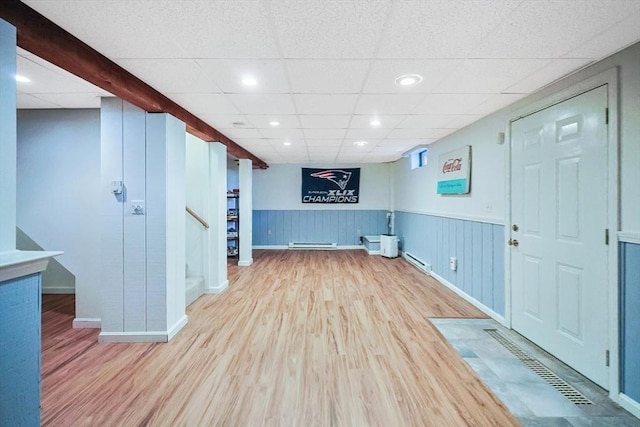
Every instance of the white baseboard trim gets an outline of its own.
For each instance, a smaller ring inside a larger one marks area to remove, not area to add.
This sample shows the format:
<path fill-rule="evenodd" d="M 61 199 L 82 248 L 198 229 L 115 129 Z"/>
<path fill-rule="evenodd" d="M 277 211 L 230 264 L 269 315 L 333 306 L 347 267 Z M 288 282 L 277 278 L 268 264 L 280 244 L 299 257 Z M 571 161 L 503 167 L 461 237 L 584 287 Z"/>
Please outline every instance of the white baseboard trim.
<path fill-rule="evenodd" d="M 288 245 L 262 245 L 260 246 L 253 246 L 253 249 L 256 250 L 287 250 L 289 249 Z"/>
<path fill-rule="evenodd" d="M 101 318 L 75 318 L 72 323 L 72 327 L 75 329 L 101 329 Z"/>
<path fill-rule="evenodd" d="M 75 294 L 75 288 L 71 287 L 43 287 L 41 293 L 44 294 Z"/>
<path fill-rule="evenodd" d="M 263 245 L 261 246 L 253 246 L 253 249 L 258 250 L 290 250 L 290 246 L 280 245 Z M 344 246 L 338 246 L 332 249 L 339 250 L 346 250 L 365 249 L 364 245 L 346 245 Z M 308 249 L 292 248 L 291 250 L 310 250 Z M 322 250 L 320 249 L 310 249 L 312 250 Z"/>
<path fill-rule="evenodd" d="M 336 250 L 350 250 L 367 249 L 363 246 L 365 245 L 346 245 L 344 246 L 337 246 Z"/>
<path fill-rule="evenodd" d="M 168 341 L 170 341 L 188 322 L 188 316 L 185 314 L 168 330 Z"/>
<path fill-rule="evenodd" d="M 188 317 L 185 315 L 180 319 L 170 328 L 166 331 L 132 332 L 101 332 L 98 337 L 98 341 L 101 343 L 137 343 L 160 342 L 160 343 L 167 342 L 177 334 L 188 322 Z"/>
<path fill-rule="evenodd" d="M 226 280 L 224 282 L 219 285 L 215 287 L 210 287 L 205 289 L 205 293 L 208 294 L 217 294 L 221 293 L 228 288 L 229 282 L 230 281 Z"/>
<path fill-rule="evenodd" d="M 636 417 L 640 418 L 640 403 L 634 400 L 623 393 L 620 392 L 618 402 L 621 406 L 632 414 Z"/>
<path fill-rule="evenodd" d="M 431 270 L 430 276 L 434 278 L 439 282 L 473 305 L 480 310 L 504 326 L 508 328 L 507 323 L 505 318 L 482 303 L 466 293 L 465 292 L 443 278 L 436 273 Z"/>
<path fill-rule="evenodd" d="M 379 250 L 369 250 L 369 249 L 365 247 L 365 251 L 369 254 L 367 255 L 381 255 L 381 251 Z"/>
<path fill-rule="evenodd" d="M 252 265 L 254 260 L 252 258 L 248 260 L 242 260 L 238 261 L 238 266 L 240 266 L 247 267 Z"/>

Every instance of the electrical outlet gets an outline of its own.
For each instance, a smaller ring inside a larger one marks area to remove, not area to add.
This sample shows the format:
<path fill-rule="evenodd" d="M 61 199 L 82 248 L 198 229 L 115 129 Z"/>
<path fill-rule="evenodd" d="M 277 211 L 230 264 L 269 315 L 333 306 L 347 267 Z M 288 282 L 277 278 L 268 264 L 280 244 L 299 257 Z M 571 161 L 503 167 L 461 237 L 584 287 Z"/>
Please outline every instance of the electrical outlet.
<path fill-rule="evenodd" d="M 272 234 L 272 230 L 270 229 L 268 229 L 268 235 L 271 235 Z"/>
<path fill-rule="evenodd" d="M 455 257 L 450 257 L 450 270 L 455 271 L 457 270 L 457 258 Z"/>

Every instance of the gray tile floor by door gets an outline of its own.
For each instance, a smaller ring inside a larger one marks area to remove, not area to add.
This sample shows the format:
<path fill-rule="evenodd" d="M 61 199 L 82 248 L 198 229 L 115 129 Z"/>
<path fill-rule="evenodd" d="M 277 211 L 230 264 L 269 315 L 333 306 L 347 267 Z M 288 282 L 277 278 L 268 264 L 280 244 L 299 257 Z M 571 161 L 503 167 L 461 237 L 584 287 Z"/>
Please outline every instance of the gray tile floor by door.
<path fill-rule="evenodd" d="M 636 418 L 613 402 L 604 390 L 514 332 L 507 329 L 490 319 L 431 319 L 432 323 L 493 392 L 519 420 L 525 427 L 544 426 L 601 426 L 640 427 L 640 419 Z M 531 356 L 587 398 L 593 404 L 575 404 L 535 373 L 491 335 L 486 330 L 496 329 L 501 335 L 518 346 L 522 351 Z"/>

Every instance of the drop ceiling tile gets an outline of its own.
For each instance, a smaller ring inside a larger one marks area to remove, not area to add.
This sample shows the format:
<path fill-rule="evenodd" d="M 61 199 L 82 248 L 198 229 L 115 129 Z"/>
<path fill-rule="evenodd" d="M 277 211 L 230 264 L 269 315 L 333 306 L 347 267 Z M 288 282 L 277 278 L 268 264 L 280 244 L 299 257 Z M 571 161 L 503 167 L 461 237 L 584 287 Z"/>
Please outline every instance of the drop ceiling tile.
<path fill-rule="evenodd" d="M 332 146 L 339 147 L 343 144 L 343 139 L 307 139 L 306 144 L 309 148 L 313 147 L 322 146 Z"/>
<path fill-rule="evenodd" d="M 383 139 L 390 133 L 391 129 L 375 128 L 362 128 L 358 129 L 349 129 L 346 134 L 345 139 L 349 139 L 354 141 L 363 140 L 371 142 L 371 140 L 379 140 Z"/>
<path fill-rule="evenodd" d="M 470 56 L 481 58 L 558 58 L 575 49 L 584 43 L 614 25 L 624 17 L 637 11 L 640 7 L 638 0 L 574 0 L 570 2 L 551 0 L 526 0 L 492 33 L 475 48 Z M 534 36 L 544 33 L 544 37 Z"/>
<path fill-rule="evenodd" d="M 60 106 L 60 108 L 93 108 L 97 109 L 100 108 L 101 98 L 98 93 L 41 93 L 36 95 L 39 99 L 53 103 Z"/>
<path fill-rule="evenodd" d="M 459 129 L 467 126 L 479 120 L 485 116 L 482 115 L 467 114 L 463 115 L 451 115 L 451 121 L 447 122 L 445 127 L 450 128 L 454 128 Z"/>
<path fill-rule="evenodd" d="M 352 129 L 391 129 L 396 127 L 399 123 L 403 121 L 406 117 L 405 115 L 368 115 L 355 115 L 351 117 L 351 122 L 349 127 Z M 380 122 L 380 126 L 372 126 L 371 121 L 375 119 Z"/>
<path fill-rule="evenodd" d="M 198 58 L 278 58 L 277 42 L 270 27 L 267 3 L 250 0 L 201 0 L 185 1 L 163 0 L 144 0 L 153 10 L 147 17 L 146 22 L 155 29 L 162 28 L 162 33 L 181 47 L 188 57 Z"/>
<path fill-rule="evenodd" d="M 238 109 L 230 102 L 228 95 L 218 94 L 204 94 L 200 93 L 194 94 L 168 93 L 167 96 L 184 108 L 196 115 L 200 115 L 201 113 L 208 114 L 233 115 L 239 115 L 240 113 Z"/>
<path fill-rule="evenodd" d="M 301 129 L 286 129 L 268 128 L 258 129 L 261 135 L 266 138 L 278 140 L 282 141 L 287 140 L 302 140 L 304 137 Z"/>
<path fill-rule="evenodd" d="M 86 0 L 80 1 L 68 0 L 46 1 L 26 0 L 25 3 L 104 55 L 110 58 L 183 58 L 188 56 L 175 42 L 167 28 L 158 27 L 151 19 L 159 10 L 161 1 L 116 1 Z"/>
<path fill-rule="evenodd" d="M 295 114 L 295 108 L 293 104 L 291 95 L 279 94 L 233 94 L 229 95 L 225 95 L 229 101 L 239 109 L 243 114 L 252 115 L 264 114 L 275 115 L 286 115 Z"/>
<path fill-rule="evenodd" d="M 377 60 L 373 62 L 371 70 L 362 93 L 427 93 L 432 91 L 438 87 L 438 83 L 442 81 L 458 68 L 464 64 L 464 60 L 458 59 L 434 59 L 430 60 L 420 59 L 402 59 L 398 60 Z M 395 79 L 402 75 L 417 74 L 423 77 L 423 81 L 412 87 L 401 87 L 395 84 Z"/>
<path fill-rule="evenodd" d="M 477 42 L 494 30 L 519 4 L 521 0 L 486 0 L 476 1 L 454 0 L 435 0 L 431 1 L 415 0 L 404 0 L 395 4 L 378 52 L 378 58 L 464 58 Z"/>
<path fill-rule="evenodd" d="M 232 128 L 230 129 L 225 129 L 223 132 L 226 136 L 234 140 L 236 139 L 259 139 L 263 137 L 259 131 L 255 129 L 244 129 Z"/>
<path fill-rule="evenodd" d="M 337 162 L 342 163 L 359 163 L 362 159 L 366 153 L 339 153 L 336 159 Z"/>
<path fill-rule="evenodd" d="M 403 129 L 399 128 L 391 131 L 388 135 L 386 139 L 417 139 L 422 140 L 435 138 L 435 139 L 443 137 L 455 131 L 457 129 Z"/>
<path fill-rule="evenodd" d="M 391 0 L 354 0 L 350 1 L 336 0 L 312 1 L 280 0 L 269 3 L 272 20 L 284 57 L 289 58 L 368 58 L 372 56 L 392 5 Z"/>
<path fill-rule="evenodd" d="M 465 114 L 483 102 L 490 98 L 491 94 L 430 94 L 414 109 L 414 113 L 419 114 L 434 114 L 438 115 L 449 114 Z"/>
<path fill-rule="evenodd" d="M 203 73 L 225 93 L 289 93 L 291 92 L 282 60 L 252 59 L 197 59 L 196 61 Z M 242 83 L 242 79 L 246 77 L 253 77 L 258 83 L 254 86 L 247 86 Z"/>
<path fill-rule="evenodd" d="M 222 93 L 216 81 L 209 77 L 193 59 L 121 59 L 116 61 L 121 66 L 131 73 L 159 91 L 165 93 Z"/>
<path fill-rule="evenodd" d="M 272 128 L 279 129 L 295 129 L 300 128 L 300 123 L 297 115 L 288 115 L 272 114 L 270 115 L 247 115 L 246 118 L 250 124 L 254 127 L 262 129 L 271 127 L 270 122 L 277 121 L 279 125 Z"/>
<path fill-rule="evenodd" d="M 504 91 L 511 93 L 528 93 L 533 92 L 585 66 L 592 61 L 589 59 L 556 59 L 540 69 L 509 87 Z"/>
<path fill-rule="evenodd" d="M 242 128 L 251 128 L 256 127 L 251 124 L 246 117 L 240 114 L 222 114 L 207 112 L 199 112 L 197 116 L 215 128 L 219 130 L 231 129 L 239 127 Z M 243 125 L 236 125 L 241 123 Z"/>
<path fill-rule="evenodd" d="M 640 10 L 629 14 L 627 18 L 617 23 L 564 55 L 565 58 L 591 58 L 598 59 L 607 56 L 623 47 L 630 45 L 640 40 Z"/>
<path fill-rule="evenodd" d="M 346 129 L 302 129 L 306 140 L 332 140 L 345 138 L 344 137 L 346 133 Z"/>
<path fill-rule="evenodd" d="M 292 91 L 297 94 L 319 93 L 324 94 L 356 94 L 360 92 L 369 66 L 369 60 L 287 60 L 285 62 L 288 72 Z"/>
<path fill-rule="evenodd" d="M 377 147 L 392 147 L 402 151 L 406 151 L 410 149 L 419 145 L 423 145 L 427 144 L 426 139 L 385 139 L 378 143 Z M 435 139 L 431 139 L 428 141 L 435 141 Z"/>
<path fill-rule="evenodd" d="M 305 129 L 348 129 L 351 118 L 349 115 L 300 115 L 300 121 Z"/>
<path fill-rule="evenodd" d="M 405 116 L 405 119 L 401 123 L 399 127 L 403 128 L 412 129 L 435 128 L 440 128 L 453 127 L 446 125 L 456 116 L 449 114 L 417 114 L 413 115 Z"/>
<path fill-rule="evenodd" d="M 543 59 L 472 59 L 466 61 L 438 85 L 434 93 L 500 93 L 517 82 L 548 64 L 551 60 Z"/>
<path fill-rule="evenodd" d="M 425 95 L 421 94 L 364 94 L 359 97 L 355 112 L 361 115 L 390 115 L 411 114 L 418 103 L 424 99 Z"/>
<path fill-rule="evenodd" d="M 521 94 L 499 94 L 493 96 L 483 103 L 479 105 L 470 111 L 471 114 L 480 115 L 485 116 L 497 111 L 507 106 L 512 104 L 525 97 L 527 95 Z"/>
<path fill-rule="evenodd" d="M 54 109 L 61 108 L 61 106 L 52 102 L 42 99 L 38 97 L 23 93 L 17 93 L 17 109 Z"/>
<path fill-rule="evenodd" d="M 294 94 L 293 96 L 297 111 L 300 114 L 307 115 L 348 114 L 352 113 L 359 95 L 351 94 Z"/>

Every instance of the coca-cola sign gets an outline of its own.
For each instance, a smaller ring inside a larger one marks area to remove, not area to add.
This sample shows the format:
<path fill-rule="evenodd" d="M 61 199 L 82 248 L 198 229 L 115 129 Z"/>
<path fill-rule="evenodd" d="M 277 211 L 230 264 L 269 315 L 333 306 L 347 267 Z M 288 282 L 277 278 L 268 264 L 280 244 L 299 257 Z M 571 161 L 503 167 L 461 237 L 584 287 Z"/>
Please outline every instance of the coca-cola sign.
<path fill-rule="evenodd" d="M 437 194 L 448 195 L 468 194 L 470 192 L 471 172 L 471 146 L 466 146 L 450 152 L 444 153 L 439 156 L 439 165 L 437 189 Z"/>

